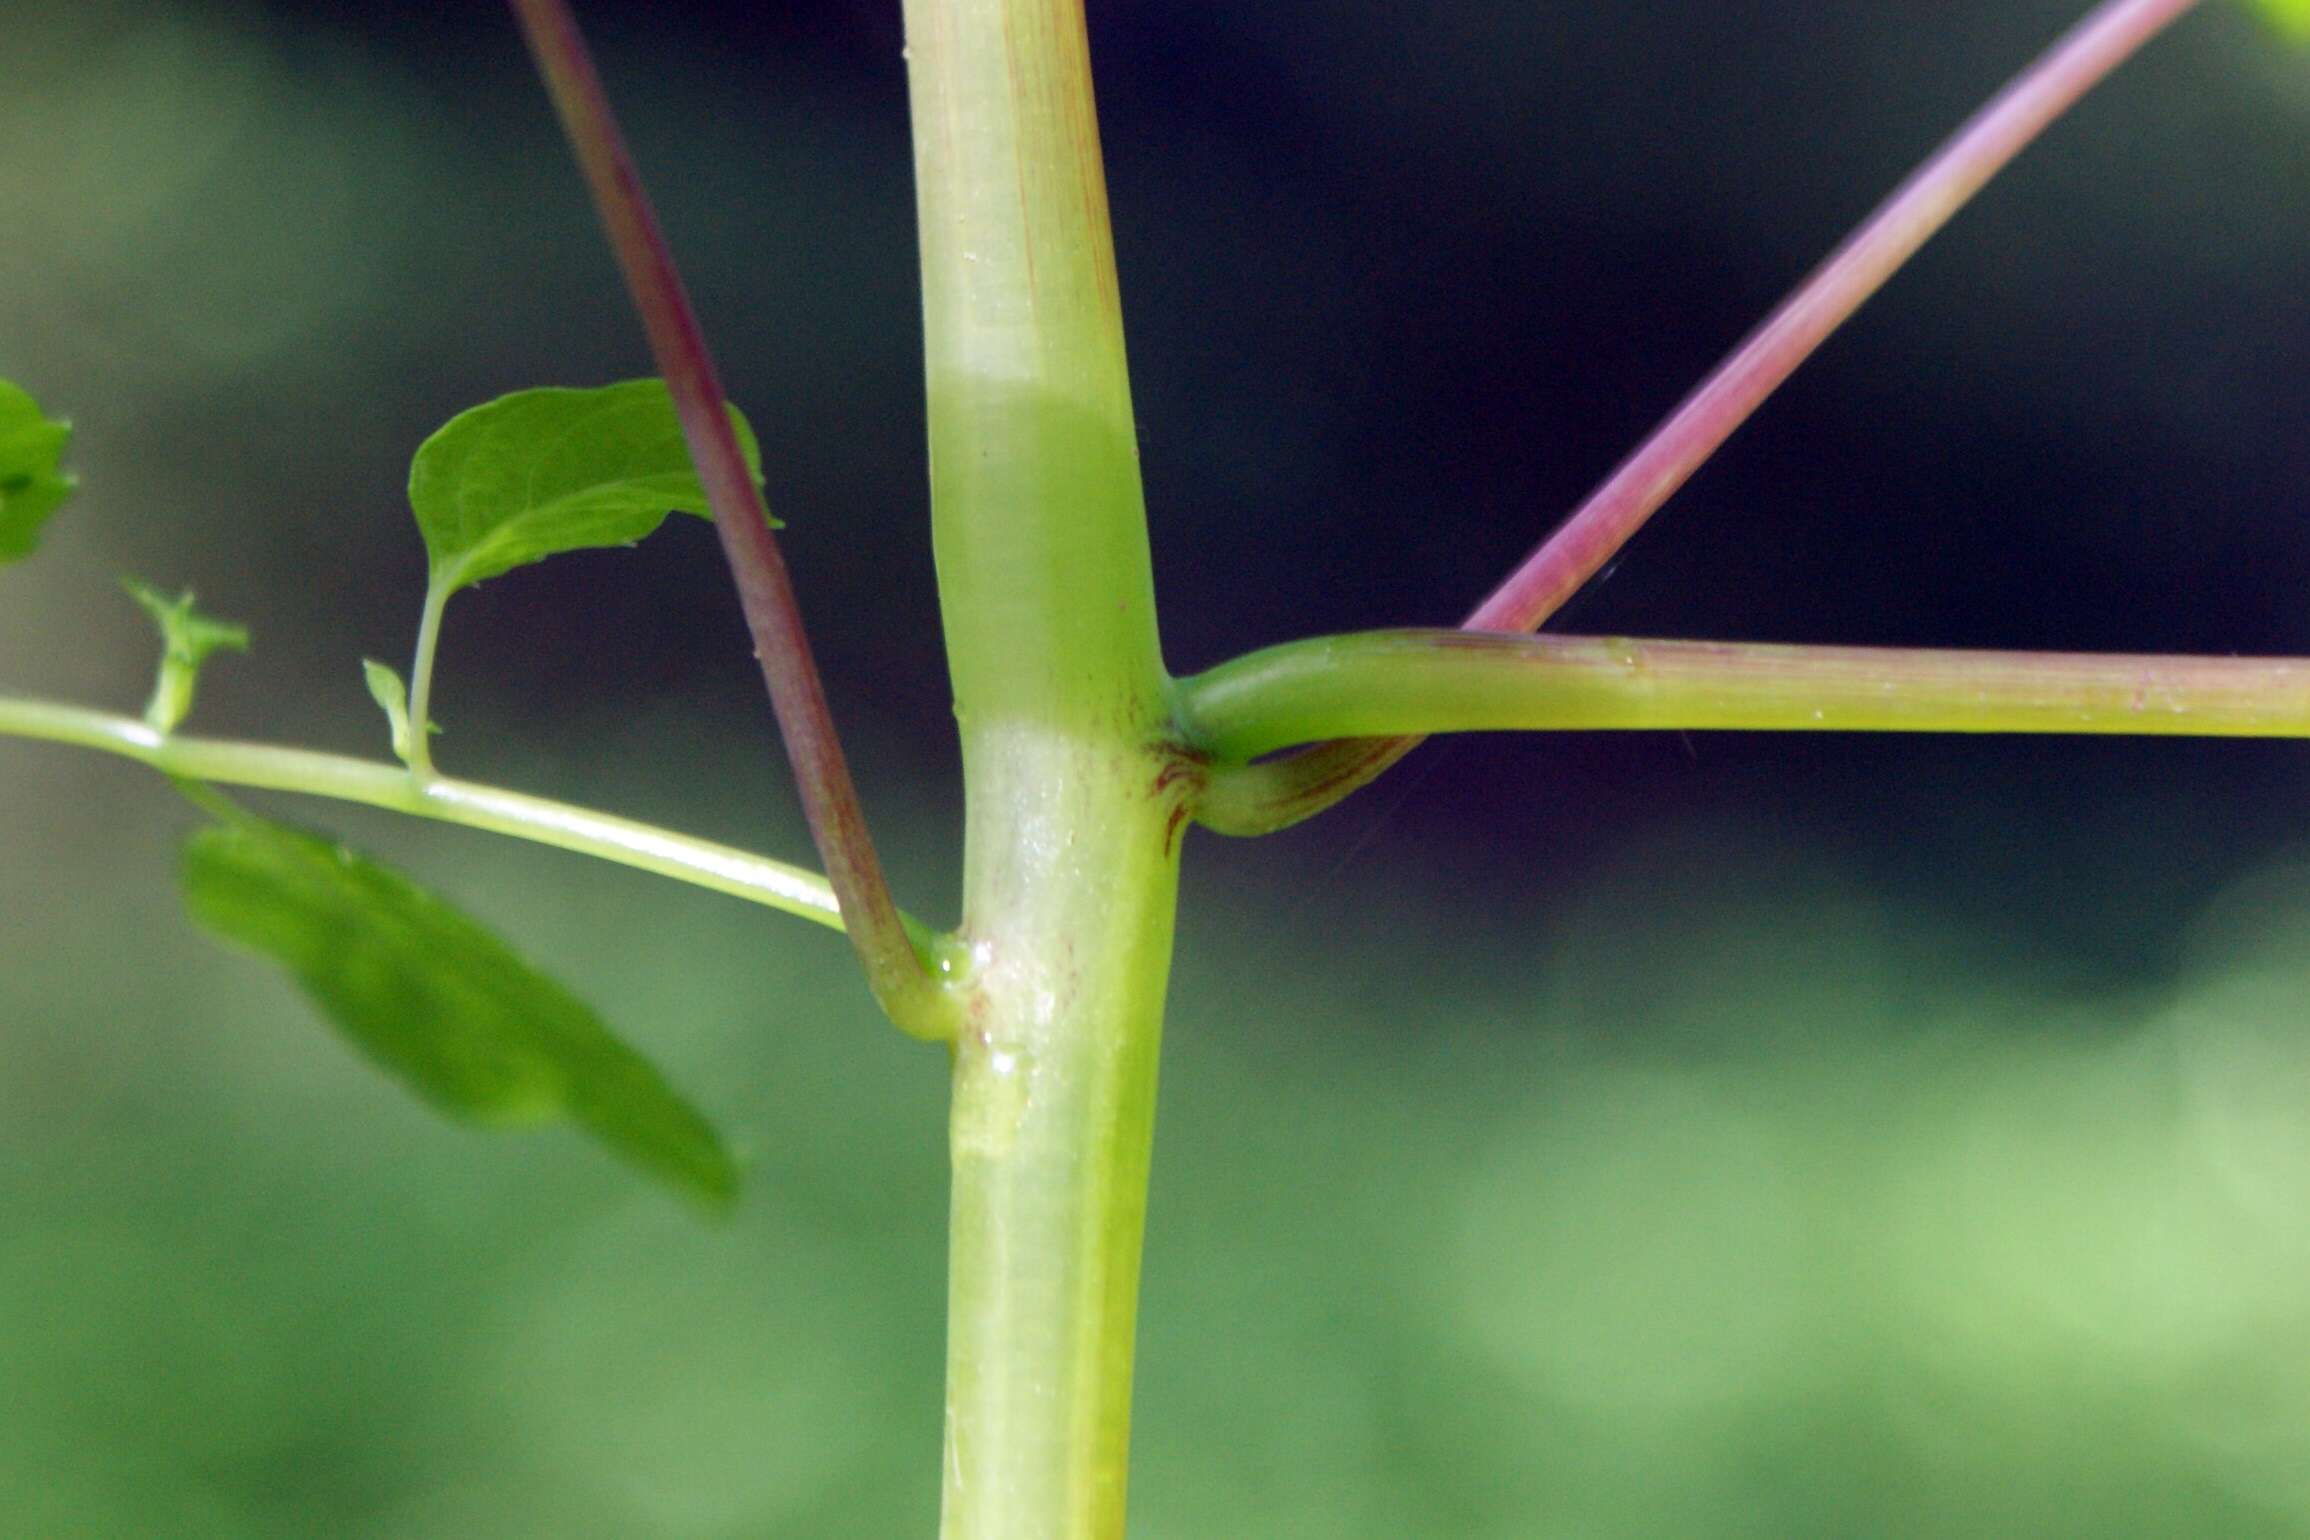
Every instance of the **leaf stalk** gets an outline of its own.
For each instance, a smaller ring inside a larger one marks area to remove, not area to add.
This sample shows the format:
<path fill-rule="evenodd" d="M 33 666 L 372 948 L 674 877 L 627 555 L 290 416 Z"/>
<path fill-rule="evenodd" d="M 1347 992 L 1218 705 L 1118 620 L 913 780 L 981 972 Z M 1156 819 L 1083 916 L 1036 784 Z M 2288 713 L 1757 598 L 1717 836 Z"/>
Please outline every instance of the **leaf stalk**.
<path fill-rule="evenodd" d="M 411 668 L 405 760 L 411 775 L 421 781 L 432 778 L 431 741 L 433 734 L 431 711 L 432 689 L 445 606 L 452 592 L 437 581 L 429 581 L 424 600 Z"/>

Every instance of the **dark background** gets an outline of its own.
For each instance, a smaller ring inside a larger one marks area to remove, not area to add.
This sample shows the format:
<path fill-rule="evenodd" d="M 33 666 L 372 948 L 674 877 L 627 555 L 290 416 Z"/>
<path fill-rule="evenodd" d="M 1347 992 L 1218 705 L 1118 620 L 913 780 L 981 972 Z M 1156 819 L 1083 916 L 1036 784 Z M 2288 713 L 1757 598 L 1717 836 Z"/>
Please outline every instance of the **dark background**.
<path fill-rule="evenodd" d="M 2288 744 L 1631 734 L 1433 744 L 1354 803 L 1270 842 L 1192 842 L 1149 1286 L 1138 1503 L 1149 1535 L 2310 1534 L 2310 1378 L 2269 1368 L 2310 1346 L 2303 915 L 2304 751 Z M 829 939 L 545 853 L 304 805 L 471 901 L 612 1011 L 739 1135 L 763 1175 L 734 1235 L 713 1237 L 566 1140 L 487 1144 L 431 1123 L 308 1027 L 284 987 L 185 933 L 164 880 L 181 814 L 147 776 L 60 750 L 0 742 L 0 1212 L 27 1216 L 1 1250 L 0 1480 L 49 1494 L 0 1529 L 54 1535 L 927 1533 L 937 1457 L 939 1066 L 876 1032 Z M 1456 620 L 1891 184 L 2080 9 L 2061 2 L 1273 5 L 1093 0 L 1093 42 L 1168 658 L 1181 674 L 1297 634 Z M 38 563 L 0 575 L 0 688 L 132 706 L 151 645 L 112 574 L 191 585 L 259 642 L 211 671 L 197 728 L 382 753 L 355 659 L 406 656 L 423 574 L 399 490 L 414 443 L 454 411 L 511 388 L 646 374 L 649 364 L 508 21 L 489 5 L 0 4 L 0 370 L 76 421 L 84 486 Z M 2310 66 L 2233 5 L 2209 4 L 2055 128 L 1748 426 L 1560 622 L 1561 630 L 1812 642 L 2309 654 Z M 586 6 L 606 70 L 736 398 L 752 417 L 833 694 L 908 906 L 950 919 L 960 804 L 927 547 L 911 196 L 896 4 Z M 443 663 L 444 765 L 798 856 L 804 849 L 708 532 L 685 521 L 633 552 L 569 557 L 460 599 Z"/>

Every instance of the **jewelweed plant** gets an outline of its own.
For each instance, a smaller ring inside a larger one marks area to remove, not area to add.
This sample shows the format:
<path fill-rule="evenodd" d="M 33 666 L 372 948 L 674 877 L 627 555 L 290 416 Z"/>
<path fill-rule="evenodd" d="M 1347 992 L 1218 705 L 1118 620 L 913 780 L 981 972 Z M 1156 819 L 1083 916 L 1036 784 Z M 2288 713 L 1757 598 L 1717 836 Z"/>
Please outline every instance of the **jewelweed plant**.
<path fill-rule="evenodd" d="M 961 918 L 946 928 L 901 914 L 884 881 L 782 561 L 755 436 L 724 393 L 597 76 L 563 0 L 512 0 L 648 337 L 659 378 L 520 391 L 460 414 L 416 449 L 408 489 L 429 578 L 408 665 L 362 660 L 391 756 L 367 759 L 184 732 L 203 665 L 249 638 L 180 595 L 128 582 L 161 634 L 158 680 L 141 717 L 0 694 L 0 733 L 116 753 L 157 769 L 206 816 L 180 857 L 184 903 L 197 924 L 282 966 L 356 1048 L 444 1112 L 488 1125 L 567 1120 L 710 1211 L 737 1200 L 741 1163 L 694 1105 L 575 996 L 468 917 L 391 868 L 243 806 L 239 787 L 355 802 L 588 853 L 842 929 L 890 1021 L 950 1055 L 952 1170 L 943 1533 L 950 1540 L 1091 1540 L 1122 1535 L 1132 1355 L 1160 1033 L 1181 851 L 1193 826 L 1246 837 L 1293 825 L 1371 783 L 1429 733 L 1634 728 L 2310 736 L 2310 660 L 1962 652 L 1534 635 L 1803 361 L 2014 155 L 2195 0 L 2103 0 L 1946 142 L 1455 630 L 1405 629 L 1296 640 L 1175 679 L 1162 653 L 1080 0 L 907 0 L 934 539 L 967 802 Z M 458 778 L 435 764 L 436 657 L 458 593 L 528 563 L 644 539 L 673 511 L 710 518 L 722 543 L 825 874 L 617 816 Z M 0 385 L 0 560 L 28 558 L 73 487 L 67 424 L 29 382 Z M 2280 31 L 2310 33 L 2303 0 L 2256 0 Z"/>

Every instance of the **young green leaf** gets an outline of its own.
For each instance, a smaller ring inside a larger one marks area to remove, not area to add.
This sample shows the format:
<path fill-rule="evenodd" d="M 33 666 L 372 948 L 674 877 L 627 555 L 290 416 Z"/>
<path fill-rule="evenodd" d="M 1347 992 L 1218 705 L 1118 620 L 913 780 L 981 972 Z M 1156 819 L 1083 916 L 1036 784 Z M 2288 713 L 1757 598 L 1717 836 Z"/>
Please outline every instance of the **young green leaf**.
<path fill-rule="evenodd" d="M 460 414 L 422 443 L 412 462 L 408 496 L 428 550 L 431 585 L 440 596 L 560 552 L 631 544 L 657 529 L 670 510 L 710 517 L 664 382 L 649 378 L 592 389 L 543 388 L 517 392 Z M 732 421 L 751 474 L 760 483 L 759 451 L 750 428 L 733 407 Z"/>
<path fill-rule="evenodd" d="M 718 1208 L 734 1197 L 737 1176 L 730 1156 L 710 1125 L 650 1064 L 608 1031 L 591 1009 L 470 918 L 396 872 L 336 844 L 206 800 L 224 821 L 197 830 L 184 848 L 181 875 L 188 911 L 203 926 L 280 962 L 354 1046 L 433 1104 L 458 1117 L 494 1127 L 572 1118 L 628 1162 Z"/>
<path fill-rule="evenodd" d="M 2249 0 L 2250 4 L 2264 16 L 2266 20 L 2288 38 L 2301 42 L 2310 42 L 2310 0 Z"/>
<path fill-rule="evenodd" d="M 44 522 L 73 490 L 77 478 L 59 469 L 59 461 L 71 435 L 68 423 L 44 417 L 30 395 L 12 383 L 0 379 L 0 564 L 18 560 L 32 553 Z"/>
<path fill-rule="evenodd" d="M 218 650 L 247 651 L 250 637 L 245 626 L 202 615 L 193 608 L 195 594 L 188 590 L 173 599 L 135 578 L 122 578 L 122 587 L 159 627 L 164 643 L 154 690 L 144 714 L 147 723 L 162 733 L 170 732 L 184 720 L 192 705 L 200 668 L 210 654 Z"/>
<path fill-rule="evenodd" d="M 388 718 L 391 751 L 406 764 L 411 753 L 410 717 L 406 688 L 399 674 L 388 665 L 373 659 L 363 659 L 362 664 L 366 686 L 371 697 Z"/>

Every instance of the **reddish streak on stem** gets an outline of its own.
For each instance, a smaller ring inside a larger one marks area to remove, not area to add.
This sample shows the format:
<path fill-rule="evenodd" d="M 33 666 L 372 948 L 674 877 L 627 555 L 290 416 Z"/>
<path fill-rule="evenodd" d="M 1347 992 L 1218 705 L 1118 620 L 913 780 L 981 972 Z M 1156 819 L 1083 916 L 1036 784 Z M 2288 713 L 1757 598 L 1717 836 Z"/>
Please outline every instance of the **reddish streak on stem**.
<path fill-rule="evenodd" d="M 1466 630 L 1535 630 L 1604 565 L 1812 352 L 2027 144 L 2141 46 L 2193 7 L 2197 0 L 2105 0 L 1979 110 L 1898 188 L 1653 432 L 1525 562 L 1462 621 Z M 1222 827 L 1246 833 L 1281 827 L 1321 810 L 1373 779 L 1421 740 L 1395 738 L 1331 742 L 1258 768 L 1262 782 Z"/>
<path fill-rule="evenodd" d="M 825 699 L 786 567 L 736 440 L 709 352 L 581 34 L 564 0 L 509 0 L 568 136 L 673 402 L 714 518 L 816 843 L 848 932 L 878 1001 L 901 1025 L 924 1021 L 933 984 L 906 934 L 885 882 Z"/>

